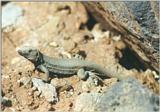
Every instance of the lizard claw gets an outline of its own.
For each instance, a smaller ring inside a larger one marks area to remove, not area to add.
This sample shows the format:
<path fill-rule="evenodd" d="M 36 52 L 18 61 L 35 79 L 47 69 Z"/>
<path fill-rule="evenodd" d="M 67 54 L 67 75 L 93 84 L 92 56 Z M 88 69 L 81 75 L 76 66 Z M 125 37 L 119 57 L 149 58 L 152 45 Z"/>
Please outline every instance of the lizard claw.
<path fill-rule="evenodd" d="M 92 71 L 94 70 L 90 71 L 86 71 L 83 69 L 79 69 L 77 73 L 78 77 L 80 77 L 80 79 L 85 80 L 86 80 L 92 85 L 97 86 L 101 84 L 102 86 L 103 80 L 99 77 L 96 75 L 98 74 Z"/>
<path fill-rule="evenodd" d="M 79 69 L 77 73 L 78 77 L 83 80 L 86 80 L 88 77 L 88 72 L 83 69 Z"/>
<path fill-rule="evenodd" d="M 89 72 L 88 71 L 89 76 L 87 80 L 90 84 L 95 86 L 102 85 L 103 84 L 103 80 L 99 77 L 95 74 L 97 73 Z"/>

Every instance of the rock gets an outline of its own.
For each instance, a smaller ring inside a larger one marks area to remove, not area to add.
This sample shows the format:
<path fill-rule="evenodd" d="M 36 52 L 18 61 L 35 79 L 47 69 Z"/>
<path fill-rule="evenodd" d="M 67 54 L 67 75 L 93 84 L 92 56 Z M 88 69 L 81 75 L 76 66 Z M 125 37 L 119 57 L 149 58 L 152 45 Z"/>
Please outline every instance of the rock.
<path fill-rule="evenodd" d="M 69 51 L 73 50 L 76 46 L 76 43 L 70 40 L 66 40 L 62 45 L 62 47 L 66 50 L 64 51 Z"/>
<path fill-rule="evenodd" d="M 147 69 L 144 74 L 146 75 L 150 75 L 149 74 L 153 76 L 156 80 L 159 80 L 160 78 L 160 74 L 158 74 L 154 71 L 152 71 L 149 69 Z"/>
<path fill-rule="evenodd" d="M 32 77 L 33 86 L 37 88 L 38 90 L 42 95 L 43 96 L 45 97 L 47 101 L 52 103 L 53 102 L 58 102 L 58 99 L 56 89 L 53 85 L 46 83 L 44 83 L 41 79 L 33 78 Z"/>
<path fill-rule="evenodd" d="M 37 88 L 36 87 L 32 87 L 32 91 L 35 91 Z"/>
<path fill-rule="evenodd" d="M 7 108 L 2 112 L 15 112 L 17 111 L 13 108 Z"/>
<path fill-rule="evenodd" d="M 114 36 L 111 38 L 115 41 L 120 41 L 121 39 L 121 35 L 117 35 L 119 36 Z"/>
<path fill-rule="evenodd" d="M 60 52 L 60 54 L 63 58 L 67 58 L 71 59 L 72 57 L 72 55 L 68 52 L 62 50 L 58 51 Z"/>
<path fill-rule="evenodd" d="M 52 83 L 53 87 L 54 85 L 58 93 L 66 91 L 70 91 L 73 90 L 73 87 L 68 83 L 64 80 L 62 79 L 55 78 L 51 80 L 51 85 Z"/>
<path fill-rule="evenodd" d="M 138 2 L 132 1 L 124 1 L 122 2 L 100 2 L 100 3 L 107 12 L 108 10 L 111 14 L 112 13 L 116 20 L 117 20 L 124 25 L 131 31 L 143 37 L 143 39 L 147 39 L 156 50 L 158 51 L 159 46 L 158 42 L 159 36 L 159 23 L 160 25 L 158 18 L 159 11 L 158 10 L 159 8 L 158 3 L 159 5 L 158 1 L 136 1 Z"/>
<path fill-rule="evenodd" d="M 140 27 L 136 20 L 134 20 L 134 17 L 127 7 L 124 2 L 106 2 L 108 3 L 104 2 L 100 2 L 102 6 L 103 6 L 105 10 L 111 12 L 116 20 L 117 20 L 124 25 L 127 26 L 128 29 L 134 31 L 132 32 L 137 32 L 138 34 L 142 34 L 141 28 Z"/>
<path fill-rule="evenodd" d="M 158 34 L 159 31 L 158 26 L 158 21 L 156 21 L 155 14 L 155 13 L 151 5 L 151 2 L 149 1 L 133 2 L 129 1 L 131 2 L 125 2 L 126 6 L 130 9 L 131 13 L 135 16 L 135 20 L 137 20 L 137 21 L 140 25 L 142 28 L 142 32 L 143 30 L 144 35 L 148 36 L 146 37 L 153 36 L 154 34 Z"/>
<path fill-rule="evenodd" d="M 51 80 L 51 84 L 56 87 L 60 87 L 61 85 L 61 83 L 59 79 L 57 78 L 55 78 Z"/>
<path fill-rule="evenodd" d="M 75 112 L 98 112 L 129 112 L 127 111 L 134 112 L 158 112 L 159 110 L 159 104 L 158 95 L 157 95 L 153 93 L 149 90 L 143 86 L 137 81 L 133 78 L 127 78 L 117 83 L 105 92 L 101 94 L 102 93 L 84 93 L 79 96 L 76 101 L 74 111 L 75 109 Z"/>
<path fill-rule="evenodd" d="M 68 83 L 65 79 L 59 78 L 54 78 L 51 80 L 51 84 L 57 88 L 62 87 L 60 86 L 71 85 L 69 84 Z"/>
<path fill-rule="evenodd" d="M 1 105 L 3 109 L 6 107 L 11 107 L 12 106 L 12 102 L 9 98 L 5 97 L 1 97 Z"/>
<path fill-rule="evenodd" d="M 41 93 L 39 91 L 35 91 L 34 94 L 35 97 L 39 97 Z"/>
<path fill-rule="evenodd" d="M 131 15 L 130 11 L 127 9 L 126 8 L 126 7 L 124 4 L 119 7 L 121 5 L 118 3 L 124 3 L 122 2 L 110 2 L 111 3 L 116 4 L 115 6 L 109 4 L 109 2 L 86 2 L 83 4 L 94 19 L 100 23 L 101 23 L 102 26 L 104 30 L 108 30 L 112 32 L 113 35 L 121 34 L 123 38 L 122 38 L 123 40 L 126 44 L 129 49 L 130 50 L 135 52 L 130 53 L 134 55 L 134 56 L 137 55 L 136 57 L 141 63 L 141 64 L 145 65 L 145 68 L 143 69 L 149 68 L 157 72 L 159 71 L 158 62 L 159 57 L 157 56 L 159 55 L 157 51 L 151 45 L 152 42 L 156 42 L 158 43 L 158 37 L 157 39 L 156 37 L 156 41 L 150 41 L 153 39 L 148 39 L 145 36 L 137 34 L 137 32 L 130 30 L 130 28 L 126 27 L 129 25 L 123 25 L 119 19 L 122 12 L 124 15 L 124 17 L 122 15 L 122 21 L 123 19 L 123 18 L 128 15 L 128 16 L 132 16 L 131 20 L 135 20 L 134 15 Z M 113 12 L 111 11 L 106 7 L 107 5 L 113 8 Z M 120 9 L 126 10 L 128 10 L 128 12 L 130 13 L 125 13 Z M 119 16 L 115 17 L 114 16 L 117 11 L 119 14 Z M 131 26 L 134 25 L 136 24 L 131 24 Z M 138 24 L 139 26 L 141 25 L 139 24 Z M 155 39 L 155 38 L 154 37 L 153 40 Z M 154 44 L 157 45 L 159 45 L 158 44 Z M 97 16 L 98 15 L 100 16 Z M 141 27 L 140 28 L 141 30 Z"/>
<path fill-rule="evenodd" d="M 96 109 L 97 107 L 98 109 L 97 105 L 98 101 L 97 103 L 97 99 L 100 99 L 100 93 L 84 93 L 80 94 L 80 95 L 76 100 L 74 111 L 75 112 L 95 112 Z M 97 111 L 96 112 L 100 112 L 98 111 Z"/>
<path fill-rule="evenodd" d="M 109 38 L 110 36 L 110 32 L 108 31 L 103 32 L 101 27 L 100 24 L 96 24 L 91 32 L 94 37 L 94 40 L 97 41 L 102 38 Z"/>
<path fill-rule="evenodd" d="M 97 85 L 101 85 L 101 81 L 102 82 L 100 78 L 99 77 L 95 77 L 95 76 L 94 72 L 92 75 L 92 73 L 88 74 L 90 75 L 87 79 L 86 81 L 83 81 L 82 86 L 82 90 L 88 92 L 92 90 L 94 88 L 99 86 Z"/>
<path fill-rule="evenodd" d="M 66 85 L 60 86 L 57 88 L 59 92 L 68 91 L 74 92 L 73 91 L 73 87 L 71 85 L 67 84 Z M 71 92 L 71 94 L 72 94 L 72 93 Z"/>
<path fill-rule="evenodd" d="M 58 44 L 57 43 L 53 41 L 54 42 L 49 43 L 50 46 L 54 47 L 58 47 Z"/>
<path fill-rule="evenodd" d="M 8 26 L 13 25 L 18 21 L 16 20 L 20 20 L 18 19 L 23 15 L 23 11 L 20 7 L 15 5 L 15 3 L 8 3 L 6 6 L 2 7 L 2 28 L 4 28 Z"/>
<path fill-rule="evenodd" d="M 81 44 L 83 44 L 87 41 L 93 39 L 93 36 L 91 32 L 89 31 L 81 30 L 77 32 L 72 36 L 72 40 L 76 43 Z"/>
<path fill-rule="evenodd" d="M 30 77 L 23 77 L 19 80 L 18 81 L 18 82 L 24 84 L 22 85 L 26 86 L 30 83 L 31 79 Z"/>

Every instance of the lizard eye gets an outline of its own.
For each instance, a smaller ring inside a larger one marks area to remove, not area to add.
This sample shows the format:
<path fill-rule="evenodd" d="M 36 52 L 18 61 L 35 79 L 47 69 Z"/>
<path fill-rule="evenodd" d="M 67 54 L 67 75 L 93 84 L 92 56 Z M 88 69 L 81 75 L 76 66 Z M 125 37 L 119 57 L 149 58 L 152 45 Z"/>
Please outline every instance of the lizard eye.
<path fill-rule="evenodd" d="M 31 48 L 28 52 L 30 53 L 32 51 Z"/>

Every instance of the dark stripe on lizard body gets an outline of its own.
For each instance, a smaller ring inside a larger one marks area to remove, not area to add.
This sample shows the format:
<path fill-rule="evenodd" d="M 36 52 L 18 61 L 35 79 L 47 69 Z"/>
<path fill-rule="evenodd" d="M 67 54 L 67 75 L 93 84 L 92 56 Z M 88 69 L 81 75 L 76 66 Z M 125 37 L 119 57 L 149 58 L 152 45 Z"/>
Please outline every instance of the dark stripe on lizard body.
<path fill-rule="evenodd" d="M 104 68 L 103 68 L 96 64 L 96 63 L 85 60 L 75 59 L 74 58 L 70 59 L 64 59 L 54 58 L 43 55 L 41 56 L 43 56 L 44 64 L 48 69 L 52 69 L 53 71 L 51 72 L 55 72 L 54 71 L 58 73 L 60 72 L 65 75 L 70 74 L 75 74 L 75 71 L 76 73 L 79 69 L 83 68 L 84 70 L 98 72 L 96 73 L 100 73 L 100 75 L 106 76 L 107 73 Z"/>

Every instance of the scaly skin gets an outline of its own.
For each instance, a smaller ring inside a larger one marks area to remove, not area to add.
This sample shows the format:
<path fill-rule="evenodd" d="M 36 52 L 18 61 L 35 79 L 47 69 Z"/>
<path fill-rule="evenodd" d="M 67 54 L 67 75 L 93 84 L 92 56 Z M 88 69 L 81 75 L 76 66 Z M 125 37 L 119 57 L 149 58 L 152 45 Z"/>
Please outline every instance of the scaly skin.
<path fill-rule="evenodd" d="M 46 56 L 40 52 L 40 51 L 33 47 L 29 46 L 23 46 L 25 47 L 18 48 L 17 51 L 20 55 L 24 57 L 30 61 L 34 64 L 36 70 L 46 73 L 45 81 L 48 81 L 48 78 L 52 73 L 57 75 L 66 76 L 76 74 L 76 73 L 83 74 L 83 76 L 79 76 L 83 79 L 87 76 L 84 75 L 86 75 L 85 71 L 92 71 L 96 73 L 101 76 L 112 77 L 108 71 L 107 71 L 102 67 L 93 62 L 88 61 L 84 60 L 76 59 L 59 59 L 51 57 Z M 115 76 L 116 77 L 119 79 L 121 77 Z"/>

